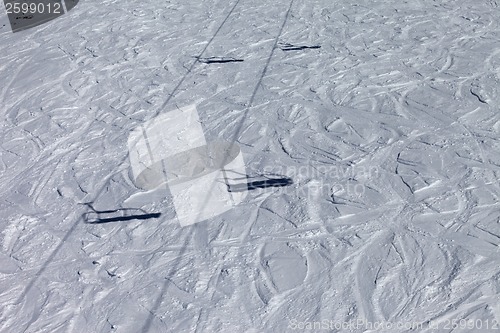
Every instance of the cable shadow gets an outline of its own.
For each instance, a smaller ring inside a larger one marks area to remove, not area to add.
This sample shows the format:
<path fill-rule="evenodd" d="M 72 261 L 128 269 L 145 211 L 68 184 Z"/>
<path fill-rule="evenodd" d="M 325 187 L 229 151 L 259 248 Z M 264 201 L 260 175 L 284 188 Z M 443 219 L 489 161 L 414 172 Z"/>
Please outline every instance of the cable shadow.
<path fill-rule="evenodd" d="M 155 313 L 157 312 L 161 304 L 163 297 L 170 287 L 171 282 L 170 278 L 179 268 L 181 259 L 187 250 L 187 247 L 195 230 L 199 230 L 200 226 L 196 225 L 191 228 L 173 265 L 166 278 L 162 288 L 152 307 L 149 310 L 149 315 L 141 331 L 146 333 L 150 331 L 152 323 L 155 318 L 161 319 L 157 317 Z M 239 135 L 244 124 L 244 122 L 253 104 L 259 88 L 268 70 L 272 58 L 275 52 L 279 38 L 282 34 L 285 25 L 290 15 L 294 0 L 291 0 L 283 22 L 279 31 L 260 77 L 251 96 L 248 104 L 236 129 L 236 131 L 232 139 L 232 142 L 236 142 Z M 241 0 L 236 0 L 234 5 L 210 41 L 205 47 L 202 53 L 206 50 L 235 9 Z M 227 155 L 224 161 L 227 162 Z"/>

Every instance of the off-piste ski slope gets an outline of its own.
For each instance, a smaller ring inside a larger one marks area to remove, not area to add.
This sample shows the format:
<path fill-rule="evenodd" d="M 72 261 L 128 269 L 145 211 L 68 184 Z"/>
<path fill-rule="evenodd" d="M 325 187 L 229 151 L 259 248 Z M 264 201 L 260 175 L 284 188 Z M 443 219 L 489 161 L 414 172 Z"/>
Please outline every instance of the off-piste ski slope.
<path fill-rule="evenodd" d="M 14 34 L 0 28 L 0 249 L 0 332 L 375 332 L 409 332 L 411 323 L 421 324 L 411 332 L 493 332 L 500 328 L 500 211 L 499 198 L 500 153 L 500 7 L 495 0 L 383 0 L 296 0 L 110 1 L 82 0 L 71 12 L 44 25 Z M 156 116 L 187 105 L 196 105 L 207 139 L 235 140 L 243 152 L 249 179 L 272 177 L 293 180 L 293 184 L 252 189 L 241 204 L 213 219 L 181 228 L 169 197 L 136 189 L 131 178 L 127 139 L 133 129 Z M 125 219 L 124 213 L 151 218 Z"/>

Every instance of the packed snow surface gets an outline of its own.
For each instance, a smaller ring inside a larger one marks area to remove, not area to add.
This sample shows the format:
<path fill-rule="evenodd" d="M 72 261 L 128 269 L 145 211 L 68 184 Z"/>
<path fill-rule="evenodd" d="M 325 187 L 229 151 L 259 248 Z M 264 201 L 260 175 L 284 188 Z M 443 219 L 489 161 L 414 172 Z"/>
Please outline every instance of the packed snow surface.
<path fill-rule="evenodd" d="M 0 332 L 344 332 L 492 332 L 500 330 L 500 140 L 500 5 L 494 0 L 338 0 L 198 0 L 82 1 L 69 13 L 38 27 L 12 34 L 5 18 L 0 28 Z M 249 190 L 243 201 L 225 213 L 193 225 L 180 227 L 169 191 L 138 189 L 132 175 L 127 140 L 133 130 L 161 114 L 195 104 L 206 139 L 237 142 L 245 161 Z"/>

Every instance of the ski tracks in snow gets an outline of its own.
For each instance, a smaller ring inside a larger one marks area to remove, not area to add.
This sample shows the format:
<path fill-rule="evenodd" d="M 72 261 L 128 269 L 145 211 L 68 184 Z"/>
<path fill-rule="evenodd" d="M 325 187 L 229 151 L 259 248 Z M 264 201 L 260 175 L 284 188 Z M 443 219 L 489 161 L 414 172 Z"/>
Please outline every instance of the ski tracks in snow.
<path fill-rule="evenodd" d="M 82 2 L 71 13 L 44 26 L 15 35 L 2 35 L 2 45 L 10 45 L 1 58 L 0 75 L 8 78 L 0 93 L 2 108 L 1 182 L 2 236 L 0 299 L 5 308 L 0 325 L 3 331 L 151 331 L 288 331 L 290 320 L 344 322 L 361 319 L 373 322 L 445 322 L 452 319 L 500 320 L 498 292 L 500 228 L 498 211 L 500 152 L 499 83 L 500 49 L 497 12 L 490 10 L 494 2 L 371 2 L 295 1 L 281 33 L 280 28 L 289 2 L 241 2 L 236 6 L 218 1 L 152 3 Z M 143 209 L 162 212 L 162 219 L 95 225 L 81 223 L 82 203 L 93 200 L 97 210 L 118 209 L 121 202 L 135 192 L 128 175 L 125 150 L 128 131 L 159 112 L 196 102 L 207 138 L 236 139 L 244 151 L 250 174 L 291 176 L 292 186 L 251 191 L 247 202 L 220 217 L 189 228 L 179 229 L 169 200 L 148 203 Z M 322 47 L 282 50 L 277 45 L 306 45 Z M 241 62 L 199 62 L 199 59 L 237 59 Z"/>

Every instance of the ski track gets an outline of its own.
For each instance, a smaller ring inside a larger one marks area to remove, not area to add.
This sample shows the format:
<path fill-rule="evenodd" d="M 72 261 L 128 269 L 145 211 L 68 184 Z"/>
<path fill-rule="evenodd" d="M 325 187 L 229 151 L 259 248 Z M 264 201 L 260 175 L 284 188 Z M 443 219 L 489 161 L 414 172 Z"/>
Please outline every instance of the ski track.
<path fill-rule="evenodd" d="M 500 126 L 500 18 L 496 1 L 357 1 L 295 0 L 284 23 L 290 0 L 262 1 L 129 2 L 83 0 L 71 12 L 47 24 L 14 35 L 1 31 L 0 78 L 1 129 L 0 134 L 0 332 L 289 332 L 289 320 L 346 322 L 361 319 L 373 322 L 440 322 L 455 319 L 500 320 L 500 228 L 499 224 Z M 196 103 L 207 139 L 235 137 L 242 148 L 250 175 L 276 174 L 293 178 L 293 186 L 252 190 L 244 203 L 215 219 L 180 229 L 168 197 L 136 208 L 163 213 L 159 219 L 101 224 L 84 224 L 85 202 L 92 201 L 96 210 L 115 210 L 137 190 L 131 183 L 127 159 L 127 136 L 132 129 L 157 113 Z M 282 52 L 275 44 L 317 45 L 321 48 Z M 203 63 L 196 60 L 201 56 L 205 59 L 242 59 L 226 63 Z M 372 167 L 374 174 L 346 173 L 340 176 L 332 171 L 366 170 Z M 319 184 L 338 188 L 333 192 L 315 190 Z M 344 190 L 359 185 L 363 193 Z M 423 332 L 449 332 L 426 327 Z"/>

